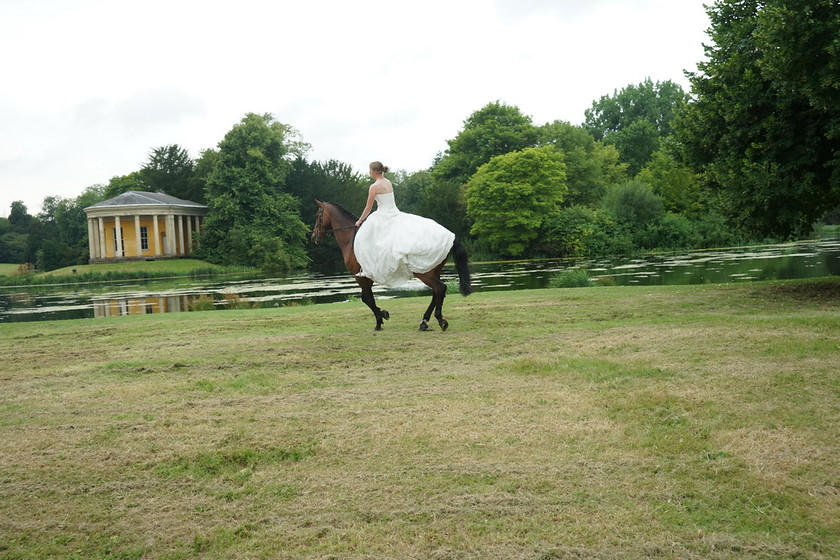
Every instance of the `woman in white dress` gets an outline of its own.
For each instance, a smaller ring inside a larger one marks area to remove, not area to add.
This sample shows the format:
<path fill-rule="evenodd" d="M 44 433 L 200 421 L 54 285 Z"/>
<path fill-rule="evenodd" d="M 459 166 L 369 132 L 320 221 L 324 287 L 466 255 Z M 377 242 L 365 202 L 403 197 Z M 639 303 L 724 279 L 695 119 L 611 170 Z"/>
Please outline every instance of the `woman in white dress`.
<path fill-rule="evenodd" d="M 377 283 L 393 287 L 402 285 L 412 279 L 415 273 L 426 273 L 445 260 L 453 246 L 456 235 L 430 219 L 400 211 L 395 204 L 393 186 L 384 175 L 390 168 L 377 161 L 370 164 L 369 173 L 374 182 L 370 187 L 366 206 L 356 224 L 358 228 L 354 243 L 354 252 L 361 269 L 358 275 L 369 278 Z M 375 200 L 377 204 L 377 212 L 371 212 Z"/>

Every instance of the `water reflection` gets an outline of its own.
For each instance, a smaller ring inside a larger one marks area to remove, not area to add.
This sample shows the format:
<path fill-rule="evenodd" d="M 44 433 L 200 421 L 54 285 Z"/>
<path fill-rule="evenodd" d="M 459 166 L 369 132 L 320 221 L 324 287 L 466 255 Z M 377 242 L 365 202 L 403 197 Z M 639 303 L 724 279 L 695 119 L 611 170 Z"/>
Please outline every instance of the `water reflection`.
<path fill-rule="evenodd" d="M 283 278 L 243 276 L 193 280 L 188 279 L 30 288 L 0 288 L 0 322 L 51 320 L 179 312 L 237 307 L 275 307 L 305 303 L 339 302 L 358 297 L 358 286 L 350 275 L 343 271 L 334 274 L 298 273 Z M 476 291 L 533 289 L 547 287 L 554 274 L 572 267 L 585 267 L 597 284 L 622 286 L 735 282 L 774 279 L 786 279 L 840 275 L 840 239 L 824 240 L 740 249 L 649 255 L 644 258 L 524 261 L 471 264 L 473 284 Z M 427 288 L 417 280 L 400 289 L 374 288 L 378 300 L 427 292 Z M 458 282 L 453 267 L 448 267 L 443 279 L 454 284 Z"/>
<path fill-rule="evenodd" d="M 132 297 L 112 298 L 92 298 L 94 317 L 104 317 L 161 313 L 183 312 L 189 310 L 190 296 L 182 295 L 178 296 L 154 297 L 142 297 L 136 298 Z"/>

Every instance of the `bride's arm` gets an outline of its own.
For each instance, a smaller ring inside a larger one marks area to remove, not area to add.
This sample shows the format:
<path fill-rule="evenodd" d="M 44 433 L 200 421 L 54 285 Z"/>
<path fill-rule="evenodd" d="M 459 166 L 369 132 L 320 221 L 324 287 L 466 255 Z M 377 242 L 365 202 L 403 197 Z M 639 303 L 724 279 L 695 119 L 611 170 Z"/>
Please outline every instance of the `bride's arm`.
<path fill-rule="evenodd" d="M 370 214 L 376 194 L 375 188 L 376 184 L 374 183 L 370 188 L 366 205 L 360 217 L 355 224 L 356 226 L 360 226 L 365 219 Z"/>

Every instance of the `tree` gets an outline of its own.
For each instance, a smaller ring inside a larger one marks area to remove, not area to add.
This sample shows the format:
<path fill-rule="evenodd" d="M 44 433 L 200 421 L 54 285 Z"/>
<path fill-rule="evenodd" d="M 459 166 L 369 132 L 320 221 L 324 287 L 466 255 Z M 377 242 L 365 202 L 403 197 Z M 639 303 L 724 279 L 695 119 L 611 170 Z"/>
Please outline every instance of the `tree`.
<path fill-rule="evenodd" d="M 315 199 L 337 203 L 354 212 L 361 212 L 367 200 L 367 182 L 364 177 L 354 171 L 350 165 L 334 160 L 323 162 L 308 162 L 301 156 L 292 161 L 292 169 L 286 181 L 286 190 L 299 200 L 302 220 L 309 227 L 313 227 L 318 208 Z M 313 268 L 333 270 L 343 267 L 343 259 L 340 251 L 336 250 L 331 241 L 317 245 L 308 242 L 305 247 Z"/>
<path fill-rule="evenodd" d="M 337 203 L 354 212 L 361 212 L 367 200 L 367 180 L 348 164 L 335 160 L 330 160 L 323 162 L 308 162 L 302 157 L 298 157 L 292 163 L 289 176 L 286 181 L 286 191 L 298 199 L 303 208 L 302 215 L 306 223 L 312 223 L 316 215 L 318 208 L 314 201 L 319 200 Z"/>
<path fill-rule="evenodd" d="M 214 169 L 207 178 L 207 202 L 209 210 L 201 235 L 201 255 L 209 260 L 223 264 L 255 266 L 267 270 L 280 270 L 305 266 L 307 259 L 304 246 L 309 228 L 301 221 L 298 200 L 284 190 L 286 178 L 293 164 L 287 159 L 301 154 L 304 144 L 297 139 L 297 132 L 291 127 L 276 121 L 272 115 L 248 113 L 220 142 L 218 156 Z"/>
<path fill-rule="evenodd" d="M 427 187 L 425 199 L 421 205 L 424 215 L 437 221 L 462 238 L 469 229 L 466 213 L 466 203 L 464 197 L 464 186 L 477 169 L 494 157 L 534 146 L 537 138 L 537 129 L 533 124 L 531 118 L 522 114 L 518 107 L 495 101 L 472 114 L 466 120 L 460 133 L 453 139 L 447 142 L 449 147 L 434 164 L 432 170 L 432 183 Z"/>
<path fill-rule="evenodd" d="M 639 230 L 655 223 L 662 218 L 664 211 L 662 199 L 654 193 L 651 187 L 638 180 L 631 180 L 612 188 L 605 196 L 601 205 L 616 219 L 618 223 L 626 226 L 632 230 Z"/>
<path fill-rule="evenodd" d="M 21 201 L 14 201 L 11 205 L 8 220 L 14 230 L 20 233 L 25 233 L 32 219 L 32 216 L 28 214 L 28 210 L 25 204 Z"/>
<path fill-rule="evenodd" d="M 700 176 L 683 164 L 676 160 L 669 151 L 661 150 L 654 153 L 651 159 L 635 178 L 652 187 L 654 193 L 661 197 L 667 211 L 695 216 L 707 209 L 707 195 L 702 189 Z"/>
<path fill-rule="evenodd" d="M 660 140 L 671 134 L 673 120 L 678 110 L 689 98 L 680 85 L 669 80 L 655 83 L 648 78 L 638 85 L 630 85 L 611 96 L 603 96 L 585 111 L 585 121 L 584 126 L 596 140 L 602 140 L 607 144 L 615 145 L 620 154 L 621 161 L 628 164 L 628 172 L 634 176 L 658 149 Z"/>
<path fill-rule="evenodd" d="M 5 263 L 21 264 L 25 262 L 25 254 L 28 242 L 28 234 L 23 234 L 11 230 L 6 232 L 0 232 L 0 262 Z M 6 219 L 0 219 L 1 220 L 6 221 Z"/>
<path fill-rule="evenodd" d="M 706 10 L 710 16 L 712 44 L 705 47 L 706 60 L 698 64 L 698 72 L 688 74 L 695 99 L 675 123 L 678 157 L 702 174 L 704 183 L 718 196 L 722 210 L 733 222 L 755 235 L 787 238 L 809 232 L 811 224 L 840 203 L 840 83 L 840 11 L 835 0 L 719 0 Z"/>
<path fill-rule="evenodd" d="M 497 101 L 489 104 L 472 114 L 465 122 L 462 131 L 453 139 L 448 141 L 449 148 L 433 168 L 434 179 L 441 182 L 450 181 L 462 185 L 466 183 L 479 167 L 494 157 L 534 146 L 537 140 L 538 132 L 530 117 L 523 115 L 518 107 L 504 104 Z"/>
<path fill-rule="evenodd" d="M 468 182 L 466 191 L 467 211 L 473 222 L 471 233 L 480 236 L 492 249 L 502 255 L 515 257 L 522 256 L 531 248 L 546 220 L 553 218 L 559 211 L 559 206 L 567 192 L 565 166 L 562 154 L 550 146 L 536 148 L 528 148 L 492 158 L 488 163 L 481 166 Z"/>
<path fill-rule="evenodd" d="M 184 148 L 175 144 L 157 148 L 152 151 L 147 162 L 143 165 L 139 173 L 141 182 L 148 187 L 150 191 L 161 192 L 186 200 L 200 203 L 204 203 L 203 185 L 195 178 L 195 163 Z"/>
<path fill-rule="evenodd" d="M 545 255 L 554 257 L 600 256 L 627 253 L 633 249 L 631 236 L 617 227 L 615 220 L 608 212 L 579 205 L 573 205 L 562 209 L 556 217 L 547 221 L 544 228 L 545 232 L 540 241 L 539 250 Z"/>
<path fill-rule="evenodd" d="M 27 206 L 21 201 L 15 201 L 11 203 L 9 218 L 0 220 L 0 262 L 21 264 L 27 262 L 30 226 L 34 220 L 32 216 L 28 214 Z"/>
<path fill-rule="evenodd" d="M 395 196 L 396 204 L 402 211 L 422 215 L 426 215 L 424 207 L 428 196 L 428 190 L 433 181 L 431 172 L 427 170 L 421 170 L 413 173 L 397 172 L 394 183 L 398 186 L 395 190 Z"/>
<path fill-rule="evenodd" d="M 86 188 L 78 197 L 71 199 L 61 199 L 56 206 L 54 213 L 54 220 L 59 240 L 67 247 L 69 264 L 81 264 L 87 262 L 89 255 L 89 246 L 87 220 L 84 208 L 105 200 L 104 193 L 105 187 L 101 185 L 94 185 Z"/>
<path fill-rule="evenodd" d="M 594 206 L 602 197 L 608 186 L 626 180 L 626 164 L 619 163 L 619 154 L 615 147 L 595 141 L 591 134 L 581 127 L 562 121 L 555 121 L 540 127 L 539 145 L 551 145 L 564 154 L 568 191 L 564 201 L 565 206 L 580 205 Z"/>
<path fill-rule="evenodd" d="M 432 182 L 426 186 L 424 196 L 420 203 L 418 213 L 434 220 L 456 234 L 460 238 L 465 237 L 469 230 L 464 192 L 465 185 L 453 180 L 438 180 L 433 178 Z"/>
<path fill-rule="evenodd" d="M 148 192 L 152 190 L 148 185 L 144 183 L 141 175 L 138 170 L 127 175 L 121 176 L 115 176 L 111 178 L 108 184 L 105 188 L 105 199 L 113 198 L 128 191 L 133 191 Z"/>

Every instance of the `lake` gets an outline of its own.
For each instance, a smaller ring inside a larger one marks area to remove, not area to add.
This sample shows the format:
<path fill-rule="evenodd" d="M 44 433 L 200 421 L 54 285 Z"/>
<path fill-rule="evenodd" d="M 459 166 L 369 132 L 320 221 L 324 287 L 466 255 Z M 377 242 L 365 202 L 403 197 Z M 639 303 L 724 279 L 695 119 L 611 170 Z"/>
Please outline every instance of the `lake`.
<path fill-rule="evenodd" d="M 343 302 L 359 296 L 359 289 L 352 277 L 344 271 L 331 274 L 301 272 L 282 277 L 228 276 L 203 279 L 186 279 L 17 288 L 0 288 L 0 322 L 36 321 L 102 317 L 165 312 L 186 312 L 202 303 L 211 308 L 224 309 L 243 302 L 251 306 L 272 307 L 298 304 Z M 746 282 L 759 280 L 804 278 L 840 275 L 840 238 L 742 248 L 654 254 L 631 258 L 509 261 L 471 264 L 473 284 L 476 291 L 533 289 L 547 287 L 553 275 L 568 268 L 584 267 L 597 284 L 628 286 Z M 383 299 L 418 294 L 428 291 L 418 280 L 400 289 L 374 288 L 378 299 Z M 448 266 L 443 280 L 456 282 L 454 267 Z"/>

